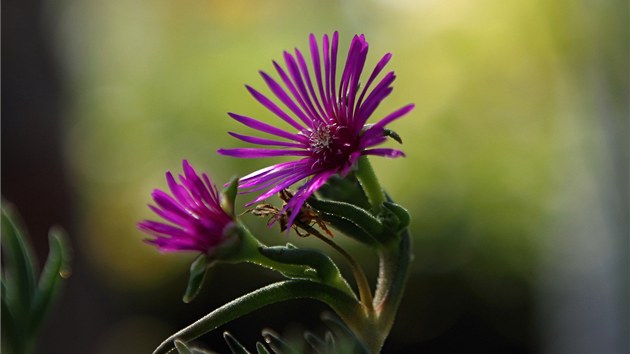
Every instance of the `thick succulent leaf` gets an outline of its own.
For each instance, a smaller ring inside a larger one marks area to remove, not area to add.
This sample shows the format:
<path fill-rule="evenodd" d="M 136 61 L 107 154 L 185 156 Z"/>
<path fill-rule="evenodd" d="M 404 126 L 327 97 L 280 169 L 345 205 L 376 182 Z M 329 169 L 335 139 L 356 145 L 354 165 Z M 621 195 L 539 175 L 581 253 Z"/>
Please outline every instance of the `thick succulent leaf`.
<path fill-rule="evenodd" d="M 66 234 L 61 228 L 51 228 L 49 235 L 49 254 L 39 279 L 39 283 L 32 307 L 31 314 L 31 325 L 35 328 L 39 327 L 43 319 L 49 310 L 60 289 L 61 279 L 70 276 L 70 263 L 71 257 Z"/>
<path fill-rule="evenodd" d="M 341 177 L 338 175 L 331 176 L 326 183 L 318 189 L 317 194 L 324 199 L 334 200 L 349 203 L 364 209 L 370 209 L 370 204 L 364 192 L 354 174 L 351 174 L 345 177 Z"/>
<path fill-rule="evenodd" d="M 209 268 L 210 262 L 210 258 L 204 254 L 200 254 L 192 263 L 190 267 L 190 273 L 187 288 L 183 297 L 183 302 L 188 303 L 192 301 L 198 294 L 200 290 Z"/>
<path fill-rule="evenodd" d="M 264 247 L 259 248 L 260 252 L 267 257 L 277 262 L 295 265 L 304 265 L 314 270 L 316 274 L 314 279 L 343 291 L 354 296 L 355 295 L 352 289 L 348 284 L 347 280 L 343 277 L 339 269 L 329 256 L 318 250 L 314 249 L 302 249 L 290 247 L 276 246 Z"/>
<path fill-rule="evenodd" d="M 50 252 L 38 284 L 36 260 L 16 215 L 6 203 L 2 209 L 2 238 L 3 260 L 1 296 L 2 300 L 2 348 L 7 352 L 22 353 L 31 352 L 37 330 L 50 307 L 59 289 L 61 277 L 68 275 L 69 251 L 62 232 L 58 229 L 52 229 L 50 235 Z"/>
<path fill-rule="evenodd" d="M 260 354 L 271 354 L 267 349 L 261 342 L 257 342 L 256 345 L 257 353 Z"/>
<path fill-rule="evenodd" d="M 178 354 L 217 354 L 214 352 L 209 351 L 196 347 L 192 347 L 190 346 L 186 343 L 178 339 L 175 339 L 174 342 L 175 349 L 178 351 Z"/>
<path fill-rule="evenodd" d="M 279 337 L 278 334 L 269 329 L 265 329 L 262 331 L 262 335 L 265 341 L 271 348 L 276 354 L 297 354 L 299 353 L 286 342 Z"/>
<path fill-rule="evenodd" d="M 374 246 L 378 245 L 382 236 L 383 228 L 381 221 L 366 210 L 349 203 L 319 199 L 312 197 L 308 200 L 309 205 L 317 211 L 322 219 L 347 236 L 370 246 Z"/>
<path fill-rule="evenodd" d="M 329 331 L 327 331 L 325 335 L 326 349 L 326 353 L 331 353 L 331 354 L 336 352 L 336 342 L 333 333 Z"/>
<path fill-rule="evenodd" d="M 307 330 L 304 334 L 304 338 L 305 340 L 317 354 L 325 354 L 327 351 L 326 346 L 326 342 L 318 337 L 313 333 L 308 331 Z"/>
<path fill-rule="evenodd" d="M 182 341 L 178 339 L 175 339 L 174 341 L 174 345 L 178 353 L 179 354 L 192 354 L 192 350 L 187 346 L 187 344 Z"/>
<path fill-rule="evenodd" d="M 398 229 L 401 230 L 405 228 L 409 225 L 410 221 L 410 215 L 406 209 L 398 204 L 391 202 L 387 201 L 382 205 L 391 212 L 395 215 L 398 220 Z"/>
<path fill-rule="evenodd" d="M 221 193 L 221 199 L 220 203 L 222 208 L 228 215 L 235 216 L 235 200 L 237 193 L 238 187 L 238 183 L 239 179 L 235 175 L 230 181 Z"/>
<path fill-rule="evenodd" d="M 378 246 L 378 241 L 367 231 L 364 228 L 348 219 L 336 215 L 320 212 L 320 218 L 332 226 L 332 227 L 341 232 L 345 235 L 361 243 L 363 243 L 369 246 L 374 247 Z"/>
<path fill-rule="evenodd" d="M 371 233 L 380 233 L 383 226 L 380 221 L 366 210 L 349 203 L 330 200 L 326 200 L 314 198 L 309 198 L 308 203 L 309 205 L 318 211 L 339 216 L 348 219 Z"/>
<path fill-rule="evenodd" d="M 330 328 L 334 335 L 332 343 L 333 349 L 335 351 L 346 353 L 365 354 L 369 354 L 370 352 L 365 346 L 354 334 L 343 321 L 336 316 L 328 312 L 324 312 L 321 317 L 322 321 Z M 329 341 L 327 336 L 327 342 Z"/>
<path fill-rule="evenodd" d="M 286 264 L 303 265 L 307 266 L 316 270 L 317 274 L 321 281 L 326 282 L 333 280 L 335 277 L 340 276 L 339 270 L 330 257 L 329 257 L 319 250 L 313 249 L 304 249 L 281 246 L 273 246 L 269 247 L 262 247 L 258 250 L 265 256 L 275 261 Z"/>
<path fill-rule="evenodd" d="M 219 326 L 267 305 L 298 298 L 311 298 L 327 304 L 342 318 L 350 319 L 362 316 L 362 308 L 356 299 L 335 287 L 308 280 L 288 280 L 266 286 L 232 301 L 218 308 L 189 326 L 172 335 L 156 348 L 154 354 L 170 352 L 173 348 L 173 340 L 178 339 L 185 341 L 190 341 L 215 329 Z"/>
<path fill-rule="evenodd" d="M 227 331 L 223 333 L 223 335 L 224 339 L 233 354 L 250 354 L 250 352 L 234 337 L 228 332 Z"/>
<path fill-rule="evenodd" d="M 7 305 L 15 311 L 16 317 L 26 317 L 30 308 L 37 284 L 36 271 L 36 263 L 30 246 L 27 241 L 20 225 L 16 214 L 7 206 L 3 206 L 2 211 L 2 247 L 4 251 L 4 256 L 3 279 L 5 279 L 6 290 L 2 295 L 6 297 L 7 301 Z"/>
<path fill-rule="evenodd" d="M 1 340 L 2 347 L 1 352 L 13 353 L 17 353 L 21 352 L 25 341 L 23 337 L 24 333 L 21 334 L 19 325 L 11 312 L 10 308 L 7 303 L 4 295 L 1 300 L 1 323 L 0 328 L 2 332 L 2 342 Z"/>

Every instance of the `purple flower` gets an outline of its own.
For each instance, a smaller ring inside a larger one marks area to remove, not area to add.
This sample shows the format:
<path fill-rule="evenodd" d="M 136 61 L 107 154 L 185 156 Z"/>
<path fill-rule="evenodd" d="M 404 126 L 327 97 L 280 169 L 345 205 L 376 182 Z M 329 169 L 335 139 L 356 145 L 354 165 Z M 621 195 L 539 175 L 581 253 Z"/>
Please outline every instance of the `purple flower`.
<path fill-rule="evenodd" d="M 233 223 L 233 218 L 221 208 L 219 194 L 216 188 L 205 173 L 200 177 L 185 159 L 183 165 L 184 175 L 179 175 L 179 184 L 170 172 L 166 172 L 166 178 L 172 196 L 161 190 L 155 189 L 152 194 L 153 199 L 158 206 L 148 205 L 154 212 L 170 223 L 165 223 L 147 220 L 138 223 L 139 229 L 155 237 L 144 241 L 156 246 L 162 251 L 166 252 L 179 251 L 199 251 L 210 255 L 214 249 L 223 243 L 225 239 L 223 231 L 225 227 Z"/>
<path fill-rule="evenodd" d="M 275 60 L 273 64 L 285 87 L 264 72 L 259 72 L 269 88 L 286 109 L 280 107 L 271 100 L 250 86 L 245 86 L 254 98 L 291 127 L 287 130 L 239 114 L 229 113 L 232 118 L 249 127 L 272 136 L 268 138 L 244 135 L 232 132 L 228 133 L 242 141 L 265 146 L 245 148 L 219 149 L 220 154 L 243 158 L 256 158 L 280 156 L 296 156 L 301 158 L 293 161 L 280 163 L 254 172 L 242 178 L 239 187 L 249 192 L 266 190 L 249 205 L 269 197 L 305 178 L 311 178 L 299 188 L 284 210 L 299 210 L 306 200 L 334 174 L 347 175 L 362 155 L 374 155 L 394 158 L 405 155 L 402 151 L 388 148 L 374 148 L 386 140 L 384 129 L 386 125 L 411 111 L 415 105 L 404 106 L 371 125 L 365 123 L 380 104 L 393 90 L 394 73 L 390 72 L 383 76 L 378 83 L 372 85 L 391 57 L 390 53 L 383 55 L 363 86 L 359 81 L 368 54 L 368 45 L 363 35 L 354 37 L 351 43 L 345 65 L 341 74 L 341 81 L 336 86 L 337 68 L 338 33 L 334 32 L 331 42 L 326 34 L 323 38 L 321 55 L 315 35 L 310 34 L 310 49 L 312 68 L 310 72 L 302 52 L 295 48 L 295 55 L 284 52 L 286 71 Z M 297 213 L 291 213 L 290 225 Z"/>

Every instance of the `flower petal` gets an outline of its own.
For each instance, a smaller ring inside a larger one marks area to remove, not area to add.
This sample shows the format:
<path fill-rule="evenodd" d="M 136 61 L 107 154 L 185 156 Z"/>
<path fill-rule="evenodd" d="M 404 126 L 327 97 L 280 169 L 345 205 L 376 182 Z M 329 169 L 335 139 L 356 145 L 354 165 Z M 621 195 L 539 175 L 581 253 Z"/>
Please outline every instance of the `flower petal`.
<path fill-rule="evenodd" d="M 310 152 L 303 150 L 279 150 L 273 149 L 251 148 L 232 148 L 230 149 L 219 149 L 218 152 L 220 154 L 229 156 L 245 158 L 257 158 L 279 156 L 306 156 L 310 155 Z"/>
<path fill-rule="evenodd" d="M 375 155 L 389 158 L 404 157 L 406 156 L 404 152 L 400 150 L 393 149 L 387 148 L 376 148 L 374 149 L 369 149 L 364 151 L 365 156 L 366 155 Z"/>
<path fill-rule="evenodd" d="M 278 106 L 265 96 L 247 84 L 246 87 L 247 89 L 254 98 L 269 110 L 288 123 L 299 131 L 305 128 L 302 126 L 278 107 Z"/>
<path fill-rule="evenodd" d="M 263 145 L 282 146 L 287 147 L 291 147 L 300 148 L 305 146 L 299 143 L 279 141 L 275 140 L 262 138 L 258 137 L 244 135 L 233 132 L 227 132 L 232 136 L 238 139 L 249 143 Z"/>
<path fill-rule="evenodd" d="M 292 140 L 297 140 L 297 134 L 293 134 L 278 128 L 249 117 L 248 117 L 233 113 L 228 113 L 232 118 L 249 127 L 263 132 L 285 138 Z"/>

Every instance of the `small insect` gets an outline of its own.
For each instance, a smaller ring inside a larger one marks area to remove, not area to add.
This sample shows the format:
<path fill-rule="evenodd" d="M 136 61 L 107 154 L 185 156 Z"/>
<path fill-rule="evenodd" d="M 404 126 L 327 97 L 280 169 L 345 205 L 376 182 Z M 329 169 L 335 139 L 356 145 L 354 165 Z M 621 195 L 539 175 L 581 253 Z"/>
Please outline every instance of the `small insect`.
<path fill-rule="evenodd" d="M 292 227 L 300 237 L 305 237 L 319 232 L 312 226 L 317 225 L 332 238 L 333 236 L 332 232 L 327 227 L 324 221 L 314 209 L 305 203 L 301 208 L 293 223 Z M 255 207 L 246 211 L 256 216 L 263 217 L 270 217 L 267 223 L 268 227 L 277 220 L 280 224 L 281 231 L 285 231 L 288 226 L 288 222 L 292 211 L 288 209 L 286 213 L 282 213 L 281 210 L 272 205 L 267 203 L 263 203 L 255 206 Z M 284 202 L 282 210 L 293 196 L 289 190 L 284 189 L 279 192 L 279 198 Z M 306 231 L 303 233 L 299 230 Z"/>

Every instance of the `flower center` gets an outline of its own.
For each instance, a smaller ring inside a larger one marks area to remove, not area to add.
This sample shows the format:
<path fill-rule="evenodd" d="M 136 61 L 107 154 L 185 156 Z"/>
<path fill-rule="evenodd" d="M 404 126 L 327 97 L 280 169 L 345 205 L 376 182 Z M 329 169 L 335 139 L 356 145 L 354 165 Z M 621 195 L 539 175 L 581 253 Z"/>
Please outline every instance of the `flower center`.
<path fill-rule="evenodd" d="M 309 150 L 316 161 L 313 167 L 320 167 L 329 168 L 340 167 L 347 161 L 350 154 L 353 150 L 354 141 L 350 135 L 347 127 L 331 124 L 321 123 L 305 133 L 308 137 L 309 146 Z"/>
<path fill-rule="evenodd" d="M 331 126 L 320 124 L 316 129 L 310 132 L 309 139 L 309 148 L 314 154 L 318 154 L 325 153 L 326 150 L 330 149 L 331 145 L 336 137 L 334 133 L 336 133 L 336 129 L 334 129 L 331 135 Z M 336 126 L 332 126 L 332 128 L 336 128 Z"/>

